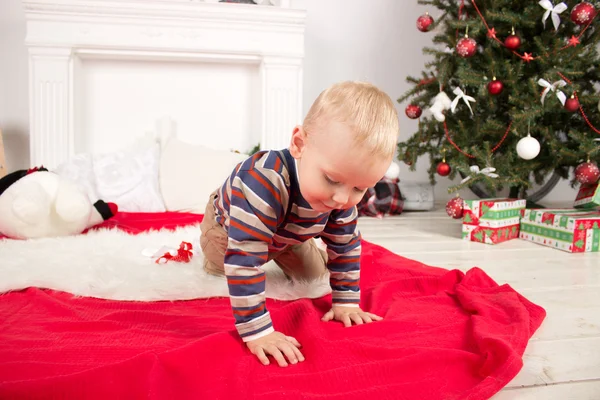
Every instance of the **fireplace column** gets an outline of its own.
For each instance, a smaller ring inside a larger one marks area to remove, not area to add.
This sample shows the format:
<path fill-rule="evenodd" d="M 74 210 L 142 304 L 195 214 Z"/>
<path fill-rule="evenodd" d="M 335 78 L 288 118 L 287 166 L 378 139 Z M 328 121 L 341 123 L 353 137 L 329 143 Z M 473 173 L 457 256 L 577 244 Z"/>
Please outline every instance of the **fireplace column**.
<path fill-rule="evenodd" d="M 31 166 L 38 166 L 43 165 L 49 168 L 55 167 L 70 157 L 73 151 L 72 118 L 72 84 L 70 71 L 72 67 L 72 48 L 32 47 L 29 51 L 30 72 L 29 76 L 30 126 L 30 160 Z"/>

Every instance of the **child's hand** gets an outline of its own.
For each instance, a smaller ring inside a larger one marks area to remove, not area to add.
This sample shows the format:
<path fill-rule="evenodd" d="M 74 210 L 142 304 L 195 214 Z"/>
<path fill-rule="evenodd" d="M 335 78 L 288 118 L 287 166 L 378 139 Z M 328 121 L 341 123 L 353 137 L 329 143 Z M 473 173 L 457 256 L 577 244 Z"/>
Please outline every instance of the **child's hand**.
<path fill-rule="evenodd" d="M 270 354 L 278 362 L 279 366 L 284 367 L 289 366 L 285 358 L 287 358 L 291 364 L 295 364 L 299 361 L 301 362 L 305 360 L 299 349 L 301 346 L 299 342 L 294 338 L 276 331 L 254 340 L 246 342 L 248 349 L 265 365 L 271 364 L 266 354 Z"/>
<path fill-rule="evenodd" d="M 334 305 L 330 311 L 329 311 L 322 317 L 322 321 L 329 321 L 333 319 L 342 322 L 346 327 L 350 327 L 352 325 L 352 321 L 357 325 L 365 323 L 369 323 L 382 320 L 383 318 L 372 313 L 364 312 L 361 308 L 357 307 Z"/>

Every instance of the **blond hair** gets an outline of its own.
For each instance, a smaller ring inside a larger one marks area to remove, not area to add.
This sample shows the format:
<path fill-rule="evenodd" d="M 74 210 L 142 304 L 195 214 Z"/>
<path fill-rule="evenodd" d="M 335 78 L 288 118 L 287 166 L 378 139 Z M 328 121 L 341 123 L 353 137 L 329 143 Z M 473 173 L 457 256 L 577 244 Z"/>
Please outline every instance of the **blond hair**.
<path fill-rule="evenodd" d="M 304 130 L 309 133 L 318 125 L 329 119 L 348 125 L 355 132 L 355 145 L 363 147 L 374 155 L 391 158 L 394 154 L 397 146 L 399 131 L 398 115 L 393 102 L 388 95 L 373 85 L 365 82 L 344 81 L 333 85 L 322 92 L 313 103 L 305 118 L 303 125 Z"/>

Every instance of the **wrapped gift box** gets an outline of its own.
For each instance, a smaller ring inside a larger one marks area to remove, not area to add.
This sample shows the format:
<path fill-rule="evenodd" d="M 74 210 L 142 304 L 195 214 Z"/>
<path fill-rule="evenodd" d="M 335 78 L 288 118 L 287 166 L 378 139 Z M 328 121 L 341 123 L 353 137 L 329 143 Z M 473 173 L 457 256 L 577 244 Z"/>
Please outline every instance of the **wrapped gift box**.
<path fill-rule="evenodd" d="M 408 211 L 425 211 L 434 209 L 434 187 L 428 182 L 407 182 L 401 180 L 398 184 L 404 203 L 403 210 Z"/>
<path fill-rule="evenodd" d="M 520 229 L 520 238 L 526 240 L 572 253 L 585 252 L 598 252 L 600 245 L 600 211 L 568 209 L 528 209 L 521 220 Z"/>
<path fill-rule="evenodd" d="M 574 208 L 580 208 L 584 209 L 595 208 L 600 206 L 600 182 L 592 185 L 582 185 L 579 190 L 574 203 Z"/>
<path fill-rule="evenodd" d="M 494 199 L 470 200 L 464 200 L 463 224 L 462 225 L 463 232 L 462 236 L 464 240 L 468 240 L 482 243 L 495 244 L 519 237 L 520 219 L 525 209 L 526 203 L 524 199 L 498 198 Z"/>

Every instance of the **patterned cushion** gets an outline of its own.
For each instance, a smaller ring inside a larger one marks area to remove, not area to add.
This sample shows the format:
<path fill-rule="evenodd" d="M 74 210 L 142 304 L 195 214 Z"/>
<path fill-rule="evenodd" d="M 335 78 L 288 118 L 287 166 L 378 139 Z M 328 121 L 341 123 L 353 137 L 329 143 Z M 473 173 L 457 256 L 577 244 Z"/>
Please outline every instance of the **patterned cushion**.
<path fill-rule="evenodd" d="M 403 199 L 398 185 L 399 179 L 392 179 L 384 178 L 376 184 L 374 188 L 369 188 L 361 201 L 357 206 L 358 210 L 360 216 L 370 216 L 380 218 L 387 215 L 397 215 L 402 213 L 403 209 Z"/>

